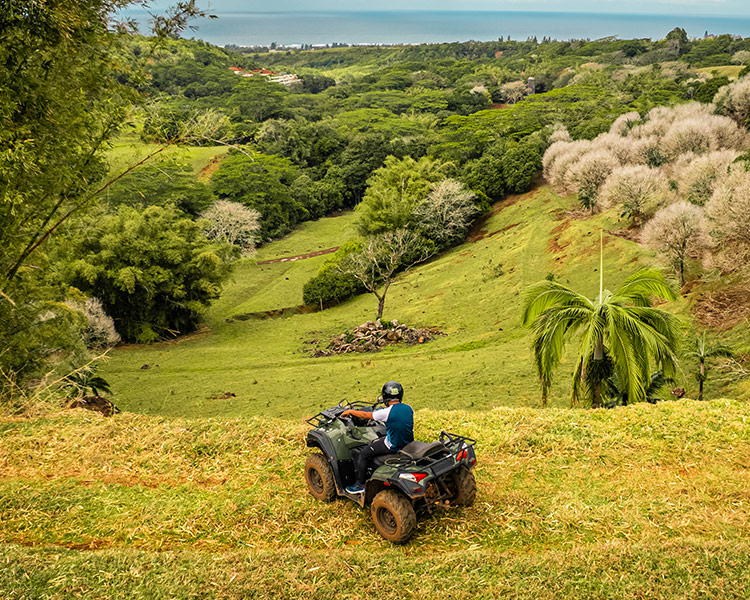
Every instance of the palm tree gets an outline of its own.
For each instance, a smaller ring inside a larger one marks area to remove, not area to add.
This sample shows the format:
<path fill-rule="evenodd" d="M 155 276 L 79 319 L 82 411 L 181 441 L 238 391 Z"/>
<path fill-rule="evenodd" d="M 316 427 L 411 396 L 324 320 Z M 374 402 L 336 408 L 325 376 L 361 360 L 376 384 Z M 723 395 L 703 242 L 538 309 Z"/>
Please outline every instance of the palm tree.
<path fill-rule="evenodd" d="M 704 383 L 707 379 L 707 370 L 706 360 L 715 357 L 727 357 L 731 358 L 733 354 L 730 348 L 724 345 L 718 344 L 707 348 L 706 335 L 704 331 L 702 335 L 696 338 L 694 349 L 686 352 L 686 357 L 697 359 L 699 364 L 699 370 L 696 374 L 696 378 L 699 383 L 699 401 L 703 401 Z"/>
<path fill-rule="evenodd" d="M 672 300 L 677 297 L 659 270 L 643 269 L 629 276 L 615 294 L 603 288 L 602 268 L 600 263 L 600 291 L 598 299 L 592 300 L 557 282 L 546 280 L 533 285 L 527 290 L 522 319 L 523 325 L 533 328 L 533 350 L 542 388 L 542 402 L 546 405 L 554 369 L 559 365 L 565 344 L 573 334 L 580 332 L 582 339 L 573 378 L 572 401 L 576 404 L 584 395 L 591 399 L 592 408 L 602 407 L 603 385 L 616 372 L 631 402 L 645 400 L 653 363 L 669 378 L 676 370 L 677 319 L 672 315 L 651 305 L 652 296 Z"/>
<path fill-rule="evenodd" d="M 606 394 L 609 400 L 606 405 L 607 408 L 613 408 L 619 405 L 626 406 L 629 404 L 628 390 L 621 379 L 618 373 L 614 372 L 612 376 L 607 382 L 607 390 Z M 651 404 L 655 404 L 663 399 L 659 396 L 665 387 L 674 383 L 673 379 L 666 377 L 662 371 L 659 370 L 651 374 L 650 379 L 647 383 L 644 383 L 645 393 L 645 400 Z"/>

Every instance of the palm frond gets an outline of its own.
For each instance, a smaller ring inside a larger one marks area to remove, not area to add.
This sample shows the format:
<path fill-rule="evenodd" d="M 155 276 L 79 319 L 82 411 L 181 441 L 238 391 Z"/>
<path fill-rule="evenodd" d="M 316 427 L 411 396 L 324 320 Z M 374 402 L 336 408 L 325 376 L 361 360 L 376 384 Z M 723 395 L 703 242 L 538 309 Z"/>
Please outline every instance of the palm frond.
<path fill-rule="evenodd" d="M 532 344 L 537 369 L 542 387 L 542 400 L 545 404 L 551 383 L 553 370 L 559 365 L 564 347 L 564 343 L 566 334 L 577 329 L 586 321 L 588 314 L 584 309 L 577 307 L 554 307 L 549 309 L 534 321 Z"/>
<path fill-rule="evenodd" d="M 617 371 L 628 398 L 632 401 L 637 401 L 645 399 L 645 389 L 643 381 L 648 371 L 648 353 L 644 351 L 647 343 L 638 337 L 635 326 L 628 318 L 622 307 L 609 306 L 608 335 L 609 348 Z"/>
<path fill-rule="evenodd" d="M 593 309 L 593 305 L 589 299 L 557 282 L 545 280 L 537 283 L 529 287 L 525 294 L 522 315 L 522 324 L 527 327 L 532 325 L 537 318 L 549 309 L 555 306 L 579 307 Z"/>
<path fill-rule="evenodd" d="M 651 374 L 649 384 L 646 390 L 646 401 L 653 404 L 661 400 L 658 395 L 662 389 L 668 385 L 672 385 L 675 381 L 671 378 L 666 376 L 663 371 L 659 370 Z"/>
<path fill-rule="evenodd" d="M 644 268 L 637 271 L 626 279 L 614 295 L 611 301 L 618 304 L 627 303 L 631 303 L 636 306 L 645 307 L 651 307 L 651 297 L 655 296 L 661 298 L 668 300 L 676 300 L 676 294 L 660 270 Z"/>
<path fill-rule="evenodd" d="M 664 371 L 666 376 L 670 377 L 676 375 L 678 368 L 678 361 L 675 350 L 677 346 L 679 323 L 676 317 L 665 311 L 656 308 L 636 307 L 619 307 L 622 312 L 628 315 L 628 322 L 634 336 L 642 336 L 647 344 L 645 349 L 653 359 L 658 367 Z"/>

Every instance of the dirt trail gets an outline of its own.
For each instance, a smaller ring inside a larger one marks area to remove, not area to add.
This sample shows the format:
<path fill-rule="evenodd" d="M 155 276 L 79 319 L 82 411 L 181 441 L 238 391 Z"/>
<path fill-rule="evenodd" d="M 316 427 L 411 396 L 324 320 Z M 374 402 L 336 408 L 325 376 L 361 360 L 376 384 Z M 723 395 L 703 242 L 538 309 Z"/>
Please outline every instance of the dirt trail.
<path fill-rule="evenodd" d="M 279 263 L 295 261 L 319 256 L 332 253 L 338 250 L 339 246 L 334 247 L 318 251 L 300 255 L 289 257 L 260 261 L 256 264 L 261 265 L 276 263 Z"/>

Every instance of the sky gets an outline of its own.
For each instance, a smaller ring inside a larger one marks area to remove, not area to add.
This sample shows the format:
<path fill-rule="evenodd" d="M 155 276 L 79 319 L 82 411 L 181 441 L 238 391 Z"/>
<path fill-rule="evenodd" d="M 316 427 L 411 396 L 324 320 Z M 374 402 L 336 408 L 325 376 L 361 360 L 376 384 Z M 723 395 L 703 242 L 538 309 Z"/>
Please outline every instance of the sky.
<path fill-rule="evenodd" d="M 232 12 L 335 11 L 388 10 L 470 10 L 568 12 L 632 14 L 739 16 L 750 18 L 750 0 L 540 0 L 313 0 L 219 0 L 197 0 L 200 6 L 218 14 Z M 154 7 L 163 8 L 172 4 L 172 0 L 151 0 Z"/>

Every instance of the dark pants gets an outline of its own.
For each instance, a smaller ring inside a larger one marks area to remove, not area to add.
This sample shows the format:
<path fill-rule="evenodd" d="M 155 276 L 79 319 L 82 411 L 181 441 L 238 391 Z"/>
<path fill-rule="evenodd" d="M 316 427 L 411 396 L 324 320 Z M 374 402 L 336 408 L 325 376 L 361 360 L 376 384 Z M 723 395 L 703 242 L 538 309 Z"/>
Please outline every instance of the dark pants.
<path fill-rule="evenodd" d="M 367 473 L 366 474 L 368 460 L 375 456 L 389 454 L 395 451 L 386 446 L 386 436 L 373 440 L 369 445 L 363 447 L 357 456 L 356 465 L 356 469 L 357 481 L 360 485 L 364 485 L 366 481 Z"/>

